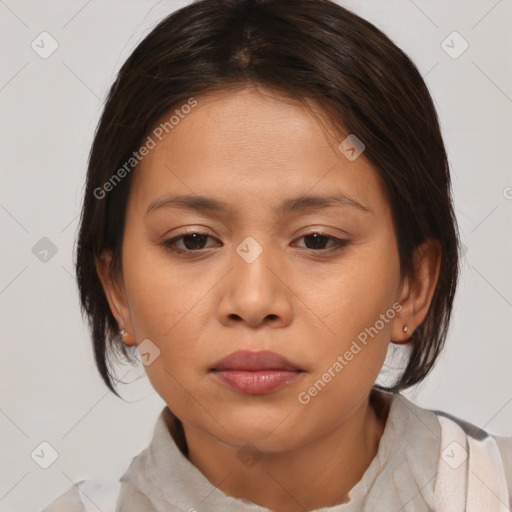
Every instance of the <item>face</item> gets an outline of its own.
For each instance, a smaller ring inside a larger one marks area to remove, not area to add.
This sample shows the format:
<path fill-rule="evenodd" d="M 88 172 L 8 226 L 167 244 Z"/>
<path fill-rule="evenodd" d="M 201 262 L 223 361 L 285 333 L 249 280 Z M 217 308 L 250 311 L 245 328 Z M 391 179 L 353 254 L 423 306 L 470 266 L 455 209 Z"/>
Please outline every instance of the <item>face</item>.
<path fill-rule="evenodd" d="M 381 369 L 390 338 L 399 338 L 403 323 L 400 319 L 401 281 L 396 236 L 383 184 L 363 154 L 352 161 L 337 148 L 345 136 L 330 135 L 302 104 L 284 99 L 268 91 L 247 88 L 238 92 L 219 92 L 197 97 L 197 105 L 166 134 L 142 161 L 135 174 L 128 206 L 122 250 L 123 281 L 118 291 L 109 295 L 114 314 L 139 345 L 145 339 L 148 354 L 147 374 L 154 388 L 181 421 L 234 447 L 250 442 L 263 451 L 280 452 L 308 442 L 343 424 L 367 397 Z M 249 394 L 229 387 L 212 369 L 219 360 L 238 350 L 275 352 L 301 370 L 277 389 Z M 327 205 L 309 198 L 339 197 Z M 172 201 L 173 196 L 189 196 L 189 203 Z M 198 200 L 200 196 L 223 206 L 217 207 Z"/>

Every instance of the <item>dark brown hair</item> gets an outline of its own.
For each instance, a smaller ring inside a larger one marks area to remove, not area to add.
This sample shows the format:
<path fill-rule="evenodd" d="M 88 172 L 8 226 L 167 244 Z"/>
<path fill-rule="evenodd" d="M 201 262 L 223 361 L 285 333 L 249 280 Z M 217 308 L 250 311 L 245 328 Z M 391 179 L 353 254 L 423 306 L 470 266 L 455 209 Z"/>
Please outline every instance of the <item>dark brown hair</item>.
<path fill-rule="evenodd" d="M 438 120 L 431 96 L 418 70 L 404 52 L 376 27 L 330 0 L 200 0 L 174 12 L 159 23 L 136 48 L 121 68 L 108 96 L 91 148 L 76 257 L 76 270 L 82 309 L 91 326 L 96 363 L 104 382 L 116 394 L 110 356 L 114 354 L 128 356 L 97 274 L 95 262 L 105 250 L 112 253 L 111 275 L 122 275 L 121 252 L 126 207 L 136 163 L 112 186 L 103 186 L 130 160 L 163 115 L 206 92 L 256 85 L 302 101 L 312 100 L 326 119 L 342 133 L 354 133 L 366 146 L 364 156 L 376 169 L 386 188 L 395 224 L 402 276 L 413 275 L 413 250 L 428 238 L 438 239 L 442 249 L 440 274 L 427 316 L 410 337 L 411 352 L 405 369 L 393 385 L 387 389 L 395 392 L 420 382 L 431 370 L 443 346 L 447 334 L 459 271 L 458 232 L 451 199 L 449 168 Z"/>

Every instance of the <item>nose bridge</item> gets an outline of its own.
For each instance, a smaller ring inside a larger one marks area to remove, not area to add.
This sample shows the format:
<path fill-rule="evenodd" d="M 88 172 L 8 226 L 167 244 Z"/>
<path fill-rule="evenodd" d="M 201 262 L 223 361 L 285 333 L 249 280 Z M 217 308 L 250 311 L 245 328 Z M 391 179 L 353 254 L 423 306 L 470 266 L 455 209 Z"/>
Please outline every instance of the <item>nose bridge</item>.
<path fill-rule="evenodd" d="M 271 248 L 272 242 L 271 238 L 262 234 L 252 236 L 247 236 L 236 246 L 233 256 L 228 288 L 220 306 L 221 317 L 226 321 L 234 318 L 241 319 L 253 326 L 257 326 L 267 318 L 274 320 L 278 319 L 286 323 L 290 321 L 291 306 L 287 300 L 285 291 L 286 287 L 278 277 L 278 272 L 272 262 L 275 262 L 275 247 Z"/>
<path fill-rule="evenodd" d="M 271 283 L 275 277 L 268 267 L 271 259 L 271 255 L 272 251 L 270 247 L 271 243 L 270 237 L 254 235 L 245 237 L 235 248 L 234 263 L 234 279 L 237 284 L 248 285 L 252 290 L 256 290 L 260 293 L 269 292 L 273 291 L 274 287 Z"/>

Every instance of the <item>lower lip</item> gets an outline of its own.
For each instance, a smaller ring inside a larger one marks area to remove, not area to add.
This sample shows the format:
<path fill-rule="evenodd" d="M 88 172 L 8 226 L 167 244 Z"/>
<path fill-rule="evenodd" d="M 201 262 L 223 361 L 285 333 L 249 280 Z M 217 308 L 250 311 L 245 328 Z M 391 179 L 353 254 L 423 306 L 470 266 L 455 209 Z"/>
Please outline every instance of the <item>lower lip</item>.
<path fill-rule="evenodd" d="M 250 371 L 236 370 L 219 370 L 213 372 L 222 382 L 235 391 L 247 394 L 265 394 L 276 390 L 295 381 L 302 372 L 285 370 L 254 370 Z"/>

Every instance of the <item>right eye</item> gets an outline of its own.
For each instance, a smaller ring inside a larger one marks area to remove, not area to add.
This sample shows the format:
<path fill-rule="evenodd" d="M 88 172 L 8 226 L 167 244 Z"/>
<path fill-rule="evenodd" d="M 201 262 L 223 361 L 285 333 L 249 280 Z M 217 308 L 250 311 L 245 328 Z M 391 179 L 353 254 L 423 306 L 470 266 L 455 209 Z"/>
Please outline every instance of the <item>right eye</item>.
<path fill-rule="evenodd" d="M 172 252 L 179 254 L 191 253 L 198 252 L 204 249 L 204 245 L 208 238 L 214 238 L 207 234 L 199 232 L 188 232 L 169 239 L 165 240 L 160 244 L 166 249 Z M 177 246 L 180 242 L 183 244 L 184 248 Z"/>

